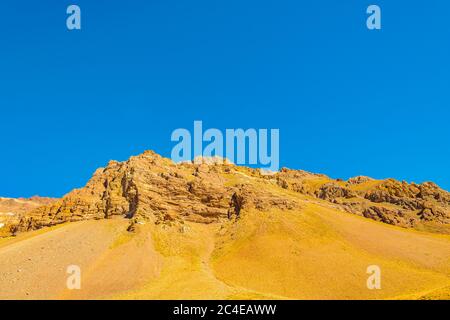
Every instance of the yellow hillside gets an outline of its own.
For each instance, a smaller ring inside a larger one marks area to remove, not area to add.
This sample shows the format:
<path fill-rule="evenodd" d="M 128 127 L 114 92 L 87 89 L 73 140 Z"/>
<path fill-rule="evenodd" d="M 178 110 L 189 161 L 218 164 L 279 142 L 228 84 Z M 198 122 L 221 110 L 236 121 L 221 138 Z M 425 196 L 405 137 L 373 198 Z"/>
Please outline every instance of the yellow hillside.
<path fill-rule="evenodd" d="M 392 179 L 378 180 L 360 176 L 345 181 L 299 170 L 283 169 L 272 175 L 262 175 L 258 170 L 226 164 L 175 164 L 151 151 L 122 162 L 111 161 L 106 168 L 99 168 L 86 186 L 46 205 L 31 210 L 2 216 L 3 226 L 0 241 L 0 299 L 320 299 L 450 299 L 450 194 L 433 183 L 411 184 Z M 79 266 L 81 271 L 81 290 L 67 290 L 67 266 Z M 381 289 L 368 289 L 368 266 L 378 266 L 381 271 Z M 16 202 L 8 200 L 8 212 Z"/>
<path fill-rule="evenodd" d="M 19 236 L 15 239 L 2 241 L 0 249 L 3 286 L 0 298 L 57 298 L 180 299 L 416 299 L 421 298 L 448 299 L 450 295 L 450 237 L 419 232 L 391 226 L 327 208 L 313 203 L 309 203 L 297 211 L 246 212 L 237 223 L 229 221 L 219 224 L 186 223 L 182 231 L 172 227 L 153 225 L 141 225 L 135 233 L 126 232 L 127 222 L 121 219 L 79 222 Z M 65 290 L 66 271 L 60 265 L 75 264 L 82 266 L 83 275 L 82 290 Z M 382 272 L 382 290 L 370 290 L 366 288 L 367 265 L 379 265 Z M 25 276 L 18 278 L 15 273 L 18 267 Z M 29 260 L 17 259 L 18 250 Z M 45 256 L 37 249 L 44 247 Z"/>

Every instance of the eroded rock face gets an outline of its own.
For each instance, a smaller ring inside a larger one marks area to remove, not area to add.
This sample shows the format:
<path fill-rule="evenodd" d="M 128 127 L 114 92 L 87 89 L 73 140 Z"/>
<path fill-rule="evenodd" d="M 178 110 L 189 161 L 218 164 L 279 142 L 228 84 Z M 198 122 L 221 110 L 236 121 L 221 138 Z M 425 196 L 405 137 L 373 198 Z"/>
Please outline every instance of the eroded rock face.
<path fill-rule="evenodd" d="M 58 200 L 56 199 L 35 196 L 30 198 L 20 198 L 16 199 L 10 198 L 0 198 L 0 236 L 10 234 L 9 228 L 10 226 L 18 224 L 24 214 L 42 206 L 49 205 Z"/>
<path fill-rule="evenodd" d="M 404 211 L 417 212 L 417 219 L 427 221 L 432 221 L 445 224 L 450 223 L 450 200 L 449 193 L 441 189 L 435 184 L 430 182 L 426 182 L 419 185 L 414 183 L 410 184 L 403 182 L 399 182 L 392 179 L 388 179 L 364 194 L 364 198 L 376 203 L 387 203 L 395 205 L 399 207 Z"/>
<path fill-rule="evenodd" d="M 383 222 L 388 224 L 400 226 L 405 227 L 413 227 L 417 220 L 413 218 L 409 218 L 400 210 L 393 209 L 389 209 L 384 207 L 376 206 L 371 206 L 365 210 L 364 208 L 363 215 L 365 217 L 370 218 L 374 220 Z"/>
<path fill-rule="evenodd" d="M 191 221 L 202 223 L 210 223 L 229 218 L 231 212 L 238 216 L 242 208 L 264 210 L 276 207 L 286 210 L 296 207 L 292 201 L 250 184 L 228 185 L 224 175 L 236 175 L 251 178 L 260 176 L 257 170 L 244 168 L 238 172 L 233 164 L 207 163 L 185 163 L 176 165 L 171 160 L 163 158 L 155 153 L 148 151 L 141 155 L 133 157 L 124 162 L 111 161 L 106 168 L 99 168 L 84 188 L 73 191 L 63 198 L 49 205 L 31 211 L 21 216 L 20 220 L 8 226 L 9 232 L 13 234 L 71 221 L 112 218 L 117 216 L 129 218 L 131 222 L 148 221 L 158 224 L 173 224 Z"/>
<path fill-rule="evenodd" d="M 243 209 L 255 209 L 261 211 L 266 211 L 272 209 L 291 210 L 299 207 L 298 203 L 286 197 L 280 197 L 264 190 L 259 189 L 259 190 L 250 184 L 242 184 L 235 187 L 236 191 L 232 194 L 228 211 L 228 218 L 232 218 L 234 216 L 238 217 Z"/>
<path fill-rule="evenodd" d="M 371 178 L 366 176 L 358 176 L 349 179 L 348 182 L 351 185 L 358 185 L 367 182 L 375 180 Z"/>
<path fill-rule="evenodd" d="M 225 219 L 237 219 L 248 210 L 297 210 L 310 201 L 386 223 L 404 227 L 414 227 L 420 223 L 450 224 L 450 195 L 433 183 L 410 184 L 392 179 L 376 180 L 361 176 L 344 181 L 340 179 L 332 179 L 324 175 L 284 168 L 274 175 L 263 175 L 259 170 L 237 166 L 219 161 L 196 161 L 192 163 L 175 164 L 170 160 L 149 151 L 123 162 L 111 161 L 106 167 L 98 169 L 85 187 L 73 191 L 59 200 L 48 199 L 36 201 L 39 205 L 23 207 L 7 218 L 0 216 L 0 237 L 67 222 L 91 219 L 103 219 L 122 217 L 130 219 L 130 231 L 135 223 L 148 222 L 167 225 L 177 225 L 189 221 L 200 223 L 215 223 Z M 8 200 L 3 203 L 19 204 L 19 200 Z M 3 202 L 0 198 L 0 213 Z"/>
<path fill-rule="evenodd" d="M 315 194 L 318 198 L 326 200 L 332 200 L 338 198 L 351 198 L 356 197 L 356 193 L 349 189 L 341 186 L 334 183 L 327 183 L 323 185 L 322 185 L 319 190 L 315 192 Z"/>
<path fill-rule="evenodd" d="M 277 185 L 284 189 L 294 191 L 304 195 L 313 196 L 331 203 L 336 207 L 348 212 L 386 223 L 404 227 L 413 227 L 422 222 L 431 222 L 441 224 L 450 224 L 450 194 L 430 181 L 420 184 L 401 182 L 393 179 L 377 180 L 363 176 L 352 178 L 345 182 L 341 179 L 331 179 L 327 176 L 308 173 L 303 171 L 283 169 L 276 176 Z"/>
<path fill-rule="evenodd" d="M 434 203 L 430 201 L 425 201 L 422 206 L 424 207 L 421 210 L 418 215 L 421 220 L 430 221 L 436 221 L 440 223 L 446 224 L 450 224 L 450 216 L 448 208 L 445 208 L 438 206 Z"/>

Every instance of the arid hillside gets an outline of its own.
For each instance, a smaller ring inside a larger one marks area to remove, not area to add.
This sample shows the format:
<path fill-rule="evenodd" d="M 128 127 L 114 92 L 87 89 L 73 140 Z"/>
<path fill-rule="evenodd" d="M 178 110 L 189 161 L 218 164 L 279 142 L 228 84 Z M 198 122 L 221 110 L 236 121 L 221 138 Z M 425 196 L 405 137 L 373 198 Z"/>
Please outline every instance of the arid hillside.
<path fill-rule="evenodd" d="M 389 224 L 404 227 L 447 233 L 450 222 L 450 194 L 431 182 L 420 184 L 400 182 L 393 179 L 377 180 L 361 176 L 344 181 L 331 179 L 324 175 L 283 168 L 280 172 L 272 175 L 262 175 L 259 170 L 236 166 L 217 159 L 207 159 L 198 163 L 174 164 L 171 160 L 161 157 L 151 150 L 141 155 L 132 157 L 128 161 L 122 162 L 111 161 L 106 168 L 99 168 L 84 188 L 73 191 L 60 200 L 33 198 L 28 200 L 16 199 L 0 201 L 0 210 L 3 204 L 9 204 L 17 217 L 3 226 L 3 235 L 9 235 L 71 221 L 108 218 L 119 216 L 130 219 L 130 229 L 139 221 L 181 226 L 187 221 L 202 223 L 211 223 L 240 216 L 242 210 L 253 208 L 261 212 L 273 209 L 286 210 L 294 210 L 311 201 L 326 207 L 340 210 Z"/>
<path fill-rule="evenodd" d="M 36 197 L 15 199 L 11 198 L 4 198 L 0 197 L 0 229 L 6 226 L 4 224 L 12 225 L 18 223 L 22 217 L 32 210 L 42 206 L 48 205 L 56 201 L 56 199 L 39 197 L 35 196 Z"/>
<path fill-rule="evenodd" d="M 199 159 L 193 163 L 176 164 L 149 151 L 123 162 L 112 161 L 104 168 L 98 169 L 84 188 L 75 190 L 59 200 L 49 199 L 2 217 L 0 235 L 0 280 L 4 286 L 0 298 L 34 298 L 201 299 L 286 299 L 415 299 L 422 298 L 445 299 L 450 297 L 450 194 L 433 183 L 410 184 L 392 179 L 376 180 L 361 176 L 344 181 L 298 170 L 283 169 L 272 175 L 263 175 L 259 170 L 241 167 L 215 159 Z M 83 271 L 83 285 L 81 290 L 65 289 L 66 267 L 71 264 L 79 265 Z M 382 289 L 368 290 L 366 268 L 376 264 L 382 269 Z"/>

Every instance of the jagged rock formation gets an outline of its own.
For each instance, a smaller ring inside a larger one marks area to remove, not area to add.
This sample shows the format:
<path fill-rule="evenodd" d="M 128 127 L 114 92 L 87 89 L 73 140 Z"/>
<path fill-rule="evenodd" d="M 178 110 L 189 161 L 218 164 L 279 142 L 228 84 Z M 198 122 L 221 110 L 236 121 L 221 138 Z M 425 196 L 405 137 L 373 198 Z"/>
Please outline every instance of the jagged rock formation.
<path fill-rule="evenodd" d="M 333 200 L 337 198 L 351 198 L 356 197 L 356 193 L 349 189 L 341 186 L 335 183 L 330 182 L 332 183 L 327 183 L 321 186 L 319 190 L 315 192 L 315 194 L 318 198 L 326 200 Z"/>
<path fill-rule="evenodd" d="M 27 213 L 37 208 L 42 206 L 49 205 L 57 200 L 57 199 L 48 198 L 36 196 L 29 198 L 20 198 L 16 199 L 10 198 L 0 198 L 0 236 L 3 230 L 6 230 L 8 225 L 10 226 L 18 224 L 23 216 Z"/>
<path fill-rule="evenodd" d="M 337 180 L 332 180 L 322 175 L 304 174 L 300 176 L 291 170 L 282 170 L 278 175 L 278 184 L 284 188 L 306 194 L 313 194 L 317 197 L 335 204 L 340 208 L 346 211 L 389 224 L 405 227 L 413 227 L 417 224 L 426 221 L 443 224 L 450 224 L 450 193 L 440 188 L 432 182 L 426 182 L 421 184 L 402 182 L 393 179 L 377 180 L 362 176 L 352 178 L 347 181 Z"/>
<path fill-rule="evenodd" d="M 151 151 L 147 151 L 124 162 L 110 161 L 107 167 L 98 169 L 84 188 L 73 191 L 58 201 L 47 200 L 40 206 L 18 211 L 14 218 L 1 222 L 0 235 L 9 235 L 71 221 L 124 217 L 130 219 L 130 231 L 134 224 L 148 222 L 167 225 L 182 225 L 186 220 L 201 223 L 214 223 L 226 219 L 236 219 L 247 210 L 265 211 L 274 209 L 285 210 L 293 210 L 301 207 L 303 202 L 312 201 L 389 224 L 412 228 L 421 223 L 450 224 L 450 194 L 433 183 L 410 184 L 392 179 L 376 180 L 361 176 L 344 181 L 331 179 L 324 175 L 284 168 L 274 175 L 262 175 L 259 170 L 243 167 L 239 167 L 227 162 L 217 161 L 195 161 L 191 163 L 174 164 L 171 160 L 162 157 Z"/>
<path fill-rule="evenodd" d="M 250 184 L 228 185 L 226 176 L 236 174 L 231 172 L 237 168 L 230 164 L 183 163 L 176 165 L 171 160 L 163 158 L 150 150 L 125 162 L 110 161 L 106 168 L 99 168 L 84 188 L 73 191 L 63 198 L 48 206 L 42 206 L 23 215 L 19 221 L 7 225 L 5 229 L 12 234 L 71 221 L 111 218 L 118 216 L 129 218 L 132 224 L 137 222 L 148 221 L 158 224 L 181 224 L 185 221 L 208 223 L 216 222 L 229 216 L 233 206 L 230 201 L 234 195 L 242 201 L 241 207 L 263 210 L 278 206 L 283 209 L 295 208 L 295 202 Z M 258 170 L 242 169 L 255 176 L 259 175 Z"/>

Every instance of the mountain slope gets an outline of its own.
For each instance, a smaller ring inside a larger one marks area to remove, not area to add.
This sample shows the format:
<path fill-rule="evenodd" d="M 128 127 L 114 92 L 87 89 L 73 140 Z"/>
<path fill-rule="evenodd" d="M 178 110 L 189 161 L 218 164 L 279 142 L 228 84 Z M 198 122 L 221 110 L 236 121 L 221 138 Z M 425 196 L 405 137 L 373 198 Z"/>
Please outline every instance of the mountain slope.
<path fill-rule="evenodd" d="M 365 177 L 357 177 L 346 181 L 330 179 L 324 175 L 312 174 L 304 171 L 284 169 L 273 175 L 262 175 L 259 170 L 220 163 L 190 163 L 174 164 L 171 160 L 163 158 L 151 151 L 134 157 L 124 162 L 111 161 L 106 168 L 99 168 L 84 188 L 73 191 L 60 200 L 53 203 L 22 214 L 20 220 L 6 222 L 2 230 L 4 236 L 70 221 L 109 218 L 115 216 L 129 217 L 132 225 L 139 221 L 180 225 L 187 221 L 206 223 L 217 222 L 221 219 L 239 215 L 241 208 L 255 208 L 262 211 L 272 208 L 287 210 L 295 209 L 303 202 L 313 200 L 327 206 L 390 224 L 445 233 L 449 231 L 450 217 L 450 194 L 431 182 L 420 184 L 400 182 L 393 179 L 376 180 Z"/>
<path fill-rule="evenodd" d="M 187 222 L 182 233 L 176 228 L 153 224 L 137 225 L 134 232 L 127 232 L 128 220 L 121 218 L 78 222 L 21 234 L 15 238 L 1 240 L 0 245 L 0 280 L 2 284 L 1 299 L 9 298 L 116 299 L 398 299 L 414 299 L 428 296 L 443 299 L 450 299 L 450 237 L 420 232 L 384 224 L 353 215 L 311 204 L 301 209 L 287 212 L 273 211 L 250 211 L 242 216 L 238 224 L 230 220 L 224 224 Z M 81 290 L 66 290 L 67 265 L 80 265 L 82 273 Z M 366 286 L 368 266 L 376 264 L 381 268 L 381 290 L 369 290 Z"/>
<path fill-rule="evenodd" d="M 186 299 L 418 299 L 423 298 L 450 299 L 450 269 L 449 194 L 432 183 L 410 184 L 393 180 L 376 180 L 366 177 L 358 177 L 345 181 L 297 170 L 284 169 L 273 175 L 262 175 L 258 170 L 221 163 L 190 163 L 176 164 L 150 151 L 121 163 L 113 161 L 105 168 L 98 169 L 87 185 L 54 202 L 21 212 L 15 220 L 7 220 L 1 231 L 6 238 L 0 239 L 0 278 L 3 288 L 0 298 L 49 298 Z M 82 290 L 68 290 L 65 286 L 67 265 L 78 264 L 82 270 Z M 370 264 L 381 267 L 382 290 L 368 290 L 366 283 Z"/>

